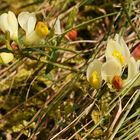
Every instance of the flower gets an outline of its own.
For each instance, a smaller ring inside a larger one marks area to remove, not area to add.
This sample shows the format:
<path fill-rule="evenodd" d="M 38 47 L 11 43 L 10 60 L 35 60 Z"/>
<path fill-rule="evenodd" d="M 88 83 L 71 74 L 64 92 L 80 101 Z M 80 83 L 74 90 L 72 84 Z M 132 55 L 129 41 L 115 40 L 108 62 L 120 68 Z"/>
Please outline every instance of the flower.
<path fill-rule="evenodd" d="M 5 34 L 8 30 L 10 33 L 10 37 L 12 40 L 16 40 L 18 37 L 18 22 L 16 17 L 14 13 L 10 11 L 8 13 L 4 13 L 1 15 L 0 16 L 0 28 Z"/>
<path fill-rule="evenodd" d="M 97 59 L 94 60 L 94 61 L 89 64 L 87 70 L 86 74 L 88 82 L 92 85 L 90 86 L 92 86 L 96 89 L 99 89 L 101 87 L 102 79 L 101 74 L 102 62 L 101 62 Z"/>
<path fill-rule="evenodd" d="M 114 78 L 114 76 L 118 75 L 116 76 L 120 76 L 122 72 L 122 68 L 120 64 L 121 63 L 117 63 L 119 62 L 115 59 L 111 59 L 107 61 L 103 64 L 101 71 L 102 75 L 102 78 L 107 82 L 112 83 L 112 79 Z"/>
<path fill-rule="evenodd" d="M 36 18 L 35 13 L 23 12 L 21 12 L 18 16 L 18 21 L 23 30 L 25 31 L 27 35 L 34 31 L 34 30 L 36 23 Z"/>
<path fill-rule="evenodd" d="M 121 76 L 116 75 L 116 76 L 113 77 L 112 81 L 112 85 L 114 88 L 119 90 L 120 89 L 123 87 L 123 83 L 124 83 L 121 77 Z"/>
<path fill-rule="evenodd" d="M 99 89 L 101 87 L 102 81 L 103 80 L 105 80 L 105 82 L 112 84 L 112 81 L 115 76 L 121 76 L 122 68 L 120 64 L 116 59 L 111 59 L 107 61 L 104 63 L 101 62 L 97 59 L 96 59 L 88 65 L 87 72 L 87 79 L 91 85 L 92 86 L 96 89 Z"/>
<path fill-rule="evenodd" d="M 43 22 L 41 22 L 41 21 L 36 24 L 37 20 L 35 14 L 36 13 L 22 12 L 18 15 L 18 21 L 22 29 L 26 32 L 26 36 L 25 39 L 27 43 L 33 43 L 38 41 L 47 35 L 48 35 L 49 31 L 47 25 Z"/>
<path fill-rule="evenodd" d="M 116 34 L 114 39 L 109 39 L 107 43 L 107 47 L 105 53 L 106 61 L 107 62 L 103 63 L 96 59 L 88 65 L 87 72 L 87 79 L 92 86 L 96 89 L 98 89 L 102 86 L 101 85 L 103 79 L 108 85 L 110 88 L 110 85 L 114 88 L 119 90 L 120 89 L 133 77 L 138 73 L 139 70 L 140 60 L 139 63 L 137 63 L 134 58 L 130 56 L 130 53 L 128 48 L 122 37 L 117 34 Z M 122 77 L 122 72 L 123 66 L 125 66 L 128 65 L 128 77 L 126 80 L 122 80 L 121 75 Z"/>
<path fill-rule="evenodd" d="M 12 61 L 13 61 L 14 57 L 14 55 L 12 53 L 8 52 L 0 52 L 0 64 L 7 64 Z"/>
<path fill-rule="evenodd" d="M 126 80 L 123 81 L 125 81 L 125 85 L 129 83 L 140 71 L 139 70 L 140 64 L 140 60 L 137 61 L 133 58 L 135 57 L 131 57 L 128 63 L 128 76 Z M 136 79 L 138 80 L 133 84 L 133 87 L 140 85 L 140 78 Z"/>
<path fill-rule="evenodd" d="M 14 57 L 14 55 L 12 53 L 2 52 L 0 54 L 0 64 L 7 64 L 12 61 L 13 61 Z"/>
<path fill-rule="evenodd" d="M 68 32 L 65 36 L 66 39 L 74 41 L 77 39 L 77 30 L 76 29 L 72 29 L 72 30 Z"/>
<path fill-rule="evenodd" d="M 126 66 L 124 65 L 128 64 L 129 59 L 130 57 L 130 53 L 128 48 L 122 37 L 117 34 L 116 34 L 114 39 L 109 39 L 107 43 L 107 46 L 105 54 L 107 61 L 110 59 L 115 58 L 122 66 Z"/>

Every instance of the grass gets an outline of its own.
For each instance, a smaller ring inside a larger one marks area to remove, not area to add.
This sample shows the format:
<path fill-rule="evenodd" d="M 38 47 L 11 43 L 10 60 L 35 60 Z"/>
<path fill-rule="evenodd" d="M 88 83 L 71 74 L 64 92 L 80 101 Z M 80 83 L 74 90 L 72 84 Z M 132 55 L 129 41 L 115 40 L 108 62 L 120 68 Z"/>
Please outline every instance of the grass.
<path fill-rule="evenodd" d="M 62 139 L 73 140 L 140 140 L 140 132 L 139 87 L 132 88 L 135 81 L 139 80 L 140 74 L 136 75 L 125 88 L 118 91 L 116 90 L 111 90 L 104 82 L 99 90 L 94 89 L 88 82 L 86 78 L 86 71 L 88 64 L 95 59 L 99 59 L 104 62 L 105 58 L 104 53 L 106 48 L 107 40 L 110 36 L 114 36 L 116 33 L 120 33 L 123 37 L 128 46 L 131 51 L 140 43 L 139 38 L 139 0 L 126 0 L 122 2 L 118 0 L 113 1 L 109 0 L 100 0 L 96 1 L 92 0 L 66 0 L 54 0 L 50 1 L 48 0 L 40 1 L 34 0 L 22 2 L 17 0 L 17 6 L 11 3 L 13 1 L 4 1 L 0 2 L 1 6 L 0 11 L 2 13 L 6 11 L 13 10 L 17 16 L 20 11 L 31 11 L 36 13 L 38 20 L 43 21 L 49 26 L 50 33 L 45 39 L 34 44 L 28 45 L 23 42 L 22 38 L 24 34 L 23 30 L 19 29 L 19 40 L 20 50 L 14 51 L 15 60 L 7 65 L 0 65 L 0 140 L 7 138 L 7 140 L 23 140 L 27 139 L 36 140 L 58 140 Z M 58 16 L 59 16 L 61 23 L 61 27 L 63 31 L 62 35 L 55 35 L 51 22 L 55 21 Z M 66 39 L 65 35 L 73 29 L 76 29 L 78 34 L 75 40 Z M 0 42 L 1 46 L 5 43 L 6 35 L 1 32 L 0 37 Z"/>

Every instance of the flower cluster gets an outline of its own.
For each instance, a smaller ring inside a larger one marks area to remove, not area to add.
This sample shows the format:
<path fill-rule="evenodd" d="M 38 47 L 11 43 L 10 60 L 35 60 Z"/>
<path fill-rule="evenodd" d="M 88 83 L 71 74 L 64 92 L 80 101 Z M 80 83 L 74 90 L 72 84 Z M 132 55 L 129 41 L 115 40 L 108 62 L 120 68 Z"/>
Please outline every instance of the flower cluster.
<path fill-rule="evenodd" d="M 24 30 L 26 35 L 25 34 L 24 40 L 26 43 L 31 44 L 35 42 L 37 42 L 43 38 L 48 35 L 49 32 L 48 27 L 45 23 L 41 21 L 37 22 L 37 19 L 35 13 L 23 12 L 21 12 L 18 16 L 18 18 L 16 18 L 16 16 L 13 12 L 9 11 L 8 13 L 4 13 L 1 15 L 0 16 L 0 29 L 3 33 L 7 33 L 7 31 L 10 35 L 10 39 L 16 42 L 18 42 L 18 23 L 23 30 Z M 14 56 L 12 52 L 0 52 L 0 63 L 5 64 L 9 63 L 10 62 L 14 59 Z M 6 47 L 5 45 L 1 48 L 7 47 L 9 49 L 9 47 L 6 43 Z"/>
<path fill-rule="evenodd" d="M 110 38 L 107 43 L 107 47 L 105 53 L 106 62 L 102 63 L 100 60 L 96 59 L 88 65 L 87 72 L 87 79 L 91 85 L 92 86 L 96 89 L 102 88 L 101 87 L 103 79 L 106 83 L 113 85 L 112 86 L 112 87 L 119 90 L 120 89 L 128 83 L 132 78 L 138 74 L 140 62 L 135 60 L 133 56 L 131 56 L 130 52 L 126 44 L 123 39 L 120 35 L 116 34 L 114 39 L 112 39 Z M 126 79 L 124 80 L 122 80 L 123 69 L 125 68 L 128 67 L 128 75 Z M 138 82 L 136 82 L 134 86 L 140 85 L 139 84 L 139 79 Z"/>

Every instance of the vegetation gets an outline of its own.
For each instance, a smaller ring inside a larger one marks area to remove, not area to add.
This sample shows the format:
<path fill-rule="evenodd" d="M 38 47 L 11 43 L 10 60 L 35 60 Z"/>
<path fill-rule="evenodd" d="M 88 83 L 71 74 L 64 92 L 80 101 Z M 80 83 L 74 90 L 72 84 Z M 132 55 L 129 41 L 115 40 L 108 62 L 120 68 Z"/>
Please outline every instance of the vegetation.
<path fill-rule="evenodd" d="M 139 64 L 140 52 L 140 0 L 126 0 L 122 1 L 116 0 L 53 0 L 26 0 L 22 1 L 18 0 L 0 0 L 0 14 L 6 13 L 6 18 L 0 16 L 0 99 L 0 140 L 59 140 L 63 139 L 72 140 L 140 140 L 140 111 L 139 98 L 140 92 L 139 88 L 140 82 Z M 122 48 L 122 54 L 115 50 L 111 58 L 107 53 L 108 46 L 115 47 L 116 44 Z M 94 70 L 95 61 L 103 64 L 99 73 L 106 73 L 98 76 L 98 64 Z M 123 56 L 128 51 L 128 58 Z M 113 71 L 117 72 L 117 75 L 112 74 Z M 113 79 L 107 78 L 111 75 Z M 117 68 L 121 71 L 115 71 Z M 103 67 L 107 66 L 107 70 Z M 117 61 L 120 60 L 121 64 Z"/>

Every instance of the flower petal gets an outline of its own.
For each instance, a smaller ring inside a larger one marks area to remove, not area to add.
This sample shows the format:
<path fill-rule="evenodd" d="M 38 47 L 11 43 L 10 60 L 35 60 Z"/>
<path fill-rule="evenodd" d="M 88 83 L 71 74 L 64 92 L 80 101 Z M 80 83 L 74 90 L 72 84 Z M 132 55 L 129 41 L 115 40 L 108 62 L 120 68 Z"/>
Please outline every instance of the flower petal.
<path fill-rule="evenodd" d="M 119 62 L 115 59 L 111 59 L 109 60 L 103 64 L 101 71 L 102 78 L 107 82 L 111 83 L 114 76 L 117 76 L 115 75 L 120 76 L 121 74 L 122 68 L 120 64 L 121 63 L 117 63 Z"/>
<path fill-rule="evenodd" d="M 96 72 L 101 73 L 102 62 L 97 59 L 96 59 L 88 65 L 87 71 L 86 76 L 87 74 L 87 79 L 89 82 L 89 78 L 93 71 L 98 71 Z"/>
<path fill-rule="evenodd" d="M 109 59 L 112 59 L 112 57 L 115 58 L 113 55 L 114 51 L 116 51 L 120 53 L 121 55 L 121 47 L 115 40 L 111 39 L 109 39 L 107 43 L 107 46 L 105 54 L 107 62 Z M 117 61 L 119 61 L 118 59 Z"/>
<path fill-rule="evenodd" d="M 30 13 L 30 16 L 28 20 L 27 26 L 27 30 L 26 34 L 28 34 L 34 31 L 36 23 L 36 18 L 35 13 Z"/>
<path fill-rule="evenodd" d="M 13 39 L 17 38 L 18 36 L 18 24 L 17 19 L 14 13 L 10 11 L 9 10 L 8 15 L 7 19 L 8 17 L 8 22 L 9 26 L 11 29 L 11 30 L 10 34 Z"/>
<path fill-rule="evenodd" d="M 11 30 L 8 23 L 8 14 L 7 13 L 3 13 L 0 17 L 0 29 L 5 33 L 7 31 L 11 32 Z"/>
<path fill-rule="evenodd" d="M 38 34 L 34 31 L 32 32 L 31 33 L 26 35 L 25 39 L 25 43 L 28 44 L 30 44 L 38 42 L 38 41 L 42 39 L 37 35 Z"/>
<path fill-rule="evenodd" d="M 120 63 L 121 63 L 122 66 L 127 64 L 130 57 L 130 53 L 128 48 L 122 37 L 117 34 L 116 33 L 115 39 L 109 39 L 107 43 L 107 46 L 105 54 L 107 61 L 113 57 Z"/>
<path fill-rule="evenodd" d="M 129 83 L 130 81 L 131 80 L 138 74 L 139 70 L 139 62 L 136 62 L 134 58 L 135 57 L 131 57 L 128 63 L 128 76 L 126 80 L 124 80 L 125 84 L 125 85 Z M 140 84 L 140 81 L 139 83 L 140 79 L 138 79 L 133 86 L 136 86 Z"/>
<path fill-rule="evenodd" d="M 3 62 L 1 63 L 6 64 L 7 64 L 13 60 L 14 59 L 14 55 L 11 53 L 1 52 L 0 55 L 1 59 Z"/>
<path fill-rule="evenodd" d="M 60 18 L 58 17 L 55 22 L 54 26 L 54 30 L 55 34 L 59 34 L 58 35 L 62 34 L 60 21 Z"/>
<path fill-rule="evenodd" d="M 48 35 L 49 32 L 48 27 L 44 22 L 39 21 L 36 26 L 35 31 L 40 38 L 43 38 Z"/>
<path fill-rule="evenodd" d="M 24 28 L 22 29 L 26 31 L 27 29 L 27 23 L 30 15 L 29 12 L 21 12 L 18 16 L 18 21 L 21 27 L 22 28 Z"/>
<path fill-rule="evenodd" d="M 35 14 L 33 13 L 25 12 L 21 12 L 18 16 L 18 21 L 20 25 L 26 33 L 27 34 L 31 33 L 35 28 L 36 20 Z"/>
<path fill-rule="evenodd" d="M 130 57 L 130 53 L 129 49 L 126 44 L 123 38 L 121 38 L 123 37 L 118 34 L 115 35 L 115 40 L 120 44 L 122 52 L 128 64 L 128 60 Z"/>
<path fill-rule="evenodd" d="M 128 64 L 128 80 L 132 79 L 132 77 L 133 79 L 135 75 L 136 77 L 136 75 L 139 71 L 137 63 L 133 57 L 131 57 Z"/>
<path fill-rule="evenodd" d="M 88 65 L 86 76 L 87 76 L 87 79 L 92 86 L 97 89 L 100 88 L 102 80 L 101 76 L 101 72 L 102 62 L 100 62 L 100 61 L 96 59 Z M 97 82 L 95 85 L 92 80 L 91 82 L 91 77 L 93 76 L 94 73 L 94 75 L 97 79 L 96 78 Z"/>

